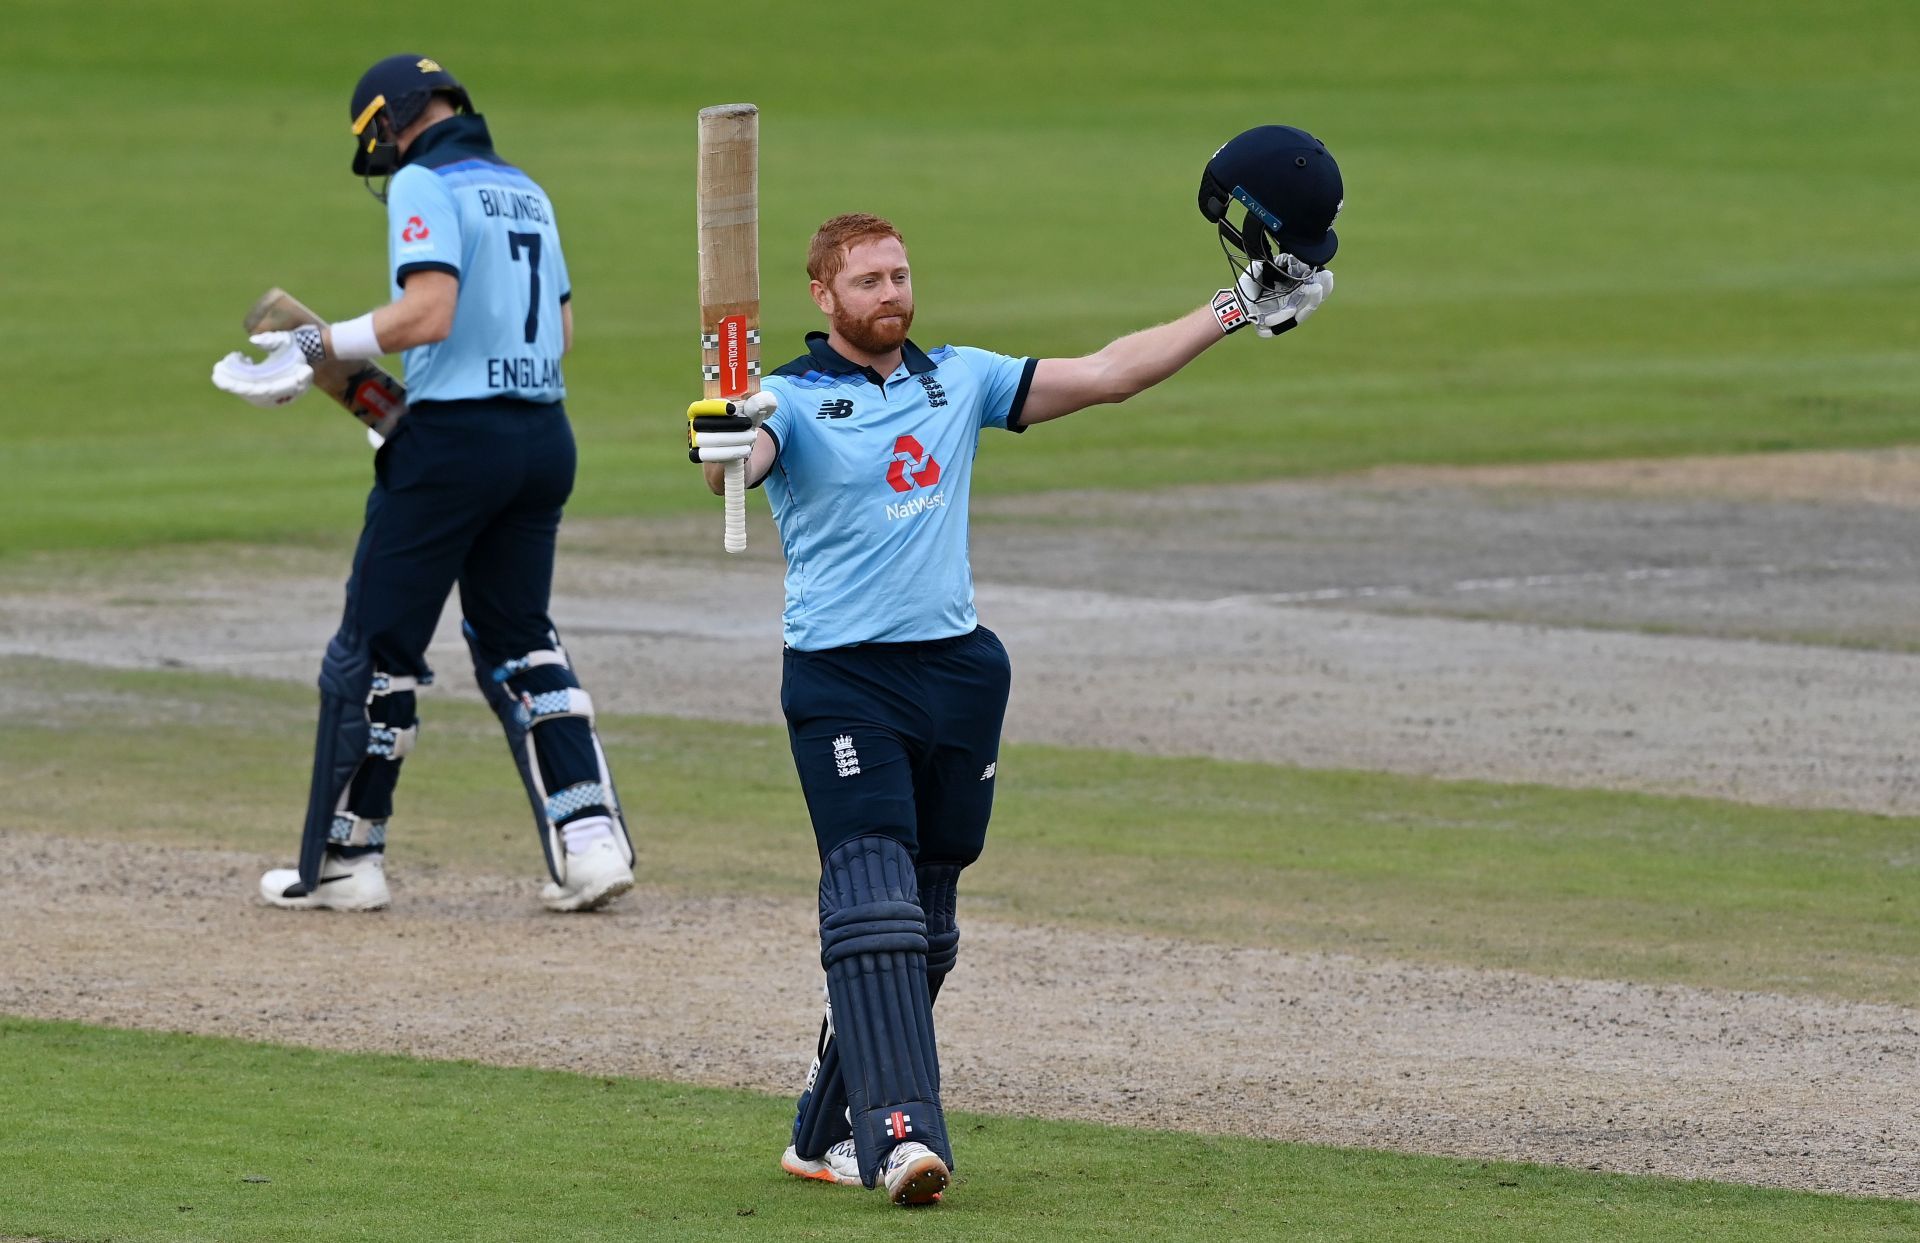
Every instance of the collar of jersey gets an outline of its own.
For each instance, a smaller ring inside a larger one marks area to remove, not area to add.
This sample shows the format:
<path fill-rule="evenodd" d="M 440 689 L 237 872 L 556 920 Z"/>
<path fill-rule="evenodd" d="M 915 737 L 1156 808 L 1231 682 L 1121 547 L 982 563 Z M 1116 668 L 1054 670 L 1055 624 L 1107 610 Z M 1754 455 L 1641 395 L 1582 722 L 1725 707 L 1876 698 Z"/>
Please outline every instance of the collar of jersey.
<path fill-rule="evenodd" d="M 402 164 L 418 164 L 431 168 L 466 159 L 478 158 L 497 163 L 501 162 L 494 152 L 489 131 L 483 117 L 478 114 L 459 114 L 431 126 L 414 140 L 402 160 Z"/>
<path fill-rule="evenodd" d="M 817 370 L 830 375 L 862 375 L 884 389 L 885 378 L 871 367 L 855 363 L 841 355 L 828 344 L 828 333 L 813 331 L 806 334 L 806 342 L 813 365 Z M 923 374 L 935 370 L 936 364 L 909 339 L 904 342 L 902 350 L 903 362 L 910 374 Z"/>

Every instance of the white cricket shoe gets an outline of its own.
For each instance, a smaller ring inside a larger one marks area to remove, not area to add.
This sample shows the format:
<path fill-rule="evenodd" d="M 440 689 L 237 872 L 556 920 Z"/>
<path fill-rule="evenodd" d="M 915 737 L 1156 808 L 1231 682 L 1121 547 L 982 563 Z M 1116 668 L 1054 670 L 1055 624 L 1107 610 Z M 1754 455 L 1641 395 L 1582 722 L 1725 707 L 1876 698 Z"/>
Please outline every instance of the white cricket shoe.
<path fill-rule="evenodd" d="M 883 1167 L 884 1184 L 889 1197 L 894 1204 L 905 1207 L 922 1205 L 938 1201 L 949 1180 L 950 1173 L 944 1161 L 922 1143 L 910 1141 L 896 1145 L 888 1154 Z"/>
<path fill-rule="evenodd" d="M 854 1141 L 850 1138 L 831 1146 L 819 1160 L 810 1160 L 799 1156 L 792 1145 L 787 1148 L 781 1160 L 781 1168 L 793 1176 L 845 1186 L 862 1187 Z"/>
<path fill-rule="evenodd" d="M 612 840 L 604 839 L 594 843 L 581 853 L 568 852 L 566 859 L 566 885 L 550 882 L 542 890 L 541 899 L 548 909 L 559 912 L 593 910 L 607 904 L 634 887 L 634 875 L 622 852 Z"/>
<path fill-rule="evenodd" d="M 260 882 L 260 894 L 268 904 L 287 909 L 325 909 L 359 911 L 383 909 L 390 905 L 390 893 L 384 873 L 384 855 L 378 852 L 345 859 L 329 852 L 323 858 L 318 887 L 310 893 L 301 885 L 298 868 L 277 868 L 264 873 Z"/>

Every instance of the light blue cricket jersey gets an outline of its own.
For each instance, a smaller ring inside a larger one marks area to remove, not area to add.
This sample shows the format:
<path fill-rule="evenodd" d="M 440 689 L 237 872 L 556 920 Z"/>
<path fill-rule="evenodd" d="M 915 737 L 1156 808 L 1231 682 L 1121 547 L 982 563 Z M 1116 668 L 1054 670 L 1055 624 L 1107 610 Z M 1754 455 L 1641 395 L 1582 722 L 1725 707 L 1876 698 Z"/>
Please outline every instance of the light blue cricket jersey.
<path fill-rule="evenodd" d="M 943 346 L 927 354 L 907 341 L 901 366 L 886 378 L 841 356 L 829 346 L 825 332 L 808 333 L 809 352 L 766 377 L 763 386 L 777 395 L 780 408 L 763 425 L 778 443 L 778 458 L 764 481 L 787 559 L 784 637 L 791 648 L 812 651 L 870 642 L 924 641 L 966 634 L 977 625 L 968 549 L 968 510 L 971 473 L 982 428 L 1016 430 L 1037 362 L 969 347 Z"/>
<path fill-rule="evenodd" d="M 394 174 L 388 189 L 390 267 L 397 290 L 413 271 L 436 270 L 455 274 L 461 282 L 452 333 L 445 341 L 404 351 L 405 379 L 410 402 L 509 397 L 551 403 L 565 396 L 561 366 L 564 338 L 561 309 L 572 293 L 554 215 L 546 193 L 525 174 L 495 155 L 483 118 L 464 114 L 433 125 L 408 149 L 407 163 Z"/>

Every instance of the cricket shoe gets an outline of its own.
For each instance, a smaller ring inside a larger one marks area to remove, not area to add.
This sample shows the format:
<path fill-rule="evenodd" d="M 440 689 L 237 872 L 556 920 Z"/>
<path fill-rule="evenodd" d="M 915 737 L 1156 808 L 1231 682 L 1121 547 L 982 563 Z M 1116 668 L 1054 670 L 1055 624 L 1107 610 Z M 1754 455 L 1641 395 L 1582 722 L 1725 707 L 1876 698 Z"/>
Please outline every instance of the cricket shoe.
<path fill-rule="evenodd" d="M 923 1144 L 911 1141 L 896 1145 L 887 1155 L 883 1168 L 884 1186 L 891 1201 L 898 1206 L 909 1207 L 938 1202 L 950 1176 L 949 1169 L 943 1160 Z"/>
<path fill-rule="evenodd" d="M 318 885 L 310 892 L 302 882 L 297 868 L 280 868 L 267 871 L 260 880 L 261 897 L 273 906 L 289 909 L 325 909 L 359 911 L 383 909 L 390 905 L 390 893 L 384 873 L 383 855 L 378 852 L 347 858 L 329 852 L 324 855 Z"/>
<path fill-rule="evenodd" d="M 597 909 L 630 890 L 634 884 L 634 875 L 623 854 L 611 839 L 601 839 L 582 852 L 566 854 L 566 880 L 564 884 L 549 882 L 542 890 L 541 899 L 548 909 L 559 912 L 583 911 Z"/>
<path fill-rule="evenodd" d="M 789 1146 L 785 1151 L 780 1163 L 783 1170 L 793 1176 L 845 1186 L 862 1187 L 854 1141 L 850 1138 L 830 1146 L 819 1160 L 813 1160 L 799 1156 L 795 1147 Z"/>

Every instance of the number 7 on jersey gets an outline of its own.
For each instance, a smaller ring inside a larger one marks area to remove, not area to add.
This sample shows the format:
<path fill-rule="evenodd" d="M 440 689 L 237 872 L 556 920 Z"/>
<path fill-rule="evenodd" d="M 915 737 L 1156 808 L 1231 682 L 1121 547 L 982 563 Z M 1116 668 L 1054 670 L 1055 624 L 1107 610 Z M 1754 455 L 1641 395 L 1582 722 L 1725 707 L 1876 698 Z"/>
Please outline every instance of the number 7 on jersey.
<path fill-rule="evenodd" d="M 701 109 L 698 120 L 699 152 L 697 183 L 698 261 L 700 290 L 703 397 L 740 401 L 759 389 L 760 349 L 757 208 L 758 109 L 752 104 L 725 104 Z M 733 554 L 745 550 L 746 461 L 733 461 L 725 466 L 725 549 Z"/>

